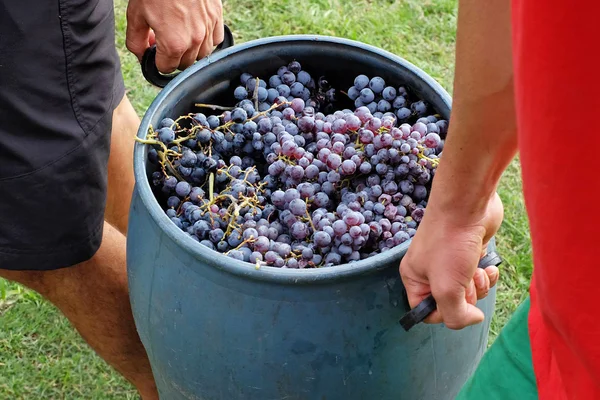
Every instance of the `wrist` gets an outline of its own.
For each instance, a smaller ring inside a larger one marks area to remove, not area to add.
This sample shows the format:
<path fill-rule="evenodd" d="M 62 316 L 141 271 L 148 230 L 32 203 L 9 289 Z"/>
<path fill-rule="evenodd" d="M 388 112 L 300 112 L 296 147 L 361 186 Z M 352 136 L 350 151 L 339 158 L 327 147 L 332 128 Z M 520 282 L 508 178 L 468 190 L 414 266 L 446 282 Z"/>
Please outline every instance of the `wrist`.
<path fill-rule="evenodd" d="M 474 135 L 470 135 L 469 145 L 465 146 L 460 143 L 454 143 L 450 140 L 442 155 L 440 163 L 433 180 L 431 193 L 427 208 L 434 210 L 439 217 L 453 221 L 457 224 L 474 224 L 481 220 L 485 215 L 489 202 L 495 195 L 501 175 L 512 159 L 516 151 L 516 136 L 514 132 L 496 136 L 495 143 L 484 143 L 490 138 Z M 481 145 L 477 145 L 476 141 L 481 141 Z"/>

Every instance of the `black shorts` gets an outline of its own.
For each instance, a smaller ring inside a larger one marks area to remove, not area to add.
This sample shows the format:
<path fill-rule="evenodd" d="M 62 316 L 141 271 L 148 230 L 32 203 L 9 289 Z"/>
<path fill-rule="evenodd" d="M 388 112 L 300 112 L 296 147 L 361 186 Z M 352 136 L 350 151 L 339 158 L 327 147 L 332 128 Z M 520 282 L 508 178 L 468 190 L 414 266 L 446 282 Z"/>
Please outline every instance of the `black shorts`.
<path fill-rule="evenodd" d="M 112 0 L 0 0 L 0 269 L 23 270 L 49 270 L 73 265 L 92 258 L 99 246 L 102 236 L 107 185 L 107 169 L 113 111 L 125 94 L 119 59 L 115 46 L 115 27 Z"/>

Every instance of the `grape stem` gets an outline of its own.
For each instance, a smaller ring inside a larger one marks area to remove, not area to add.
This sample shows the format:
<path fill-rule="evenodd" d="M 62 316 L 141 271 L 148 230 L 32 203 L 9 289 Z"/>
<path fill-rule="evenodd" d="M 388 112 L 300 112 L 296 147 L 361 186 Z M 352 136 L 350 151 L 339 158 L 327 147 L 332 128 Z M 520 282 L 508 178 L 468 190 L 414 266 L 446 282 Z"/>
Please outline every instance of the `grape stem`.
<path fill-rule="evenodd" d="M 431 163 L 433 168 L 434 168 L 438 167 L 439 163 L 439 159 L 433 159 L 426 156 L 423 154 L 424 149 L 422 146 L 418 146 L 418 148 L 420 151 L 418 155 L 417 155 L 419 159 L 424 159 L 430 162 Z"/>
<path fill-rule="evenodd" d="M 175 176 L 179 181 L 188 181 L 182 178 L 179 174 L 174 168 L 169 159 L 165 157 L 165 164 L 164 164 L 171 174 Z"/>
<path fill-rule="evenodd" d="M 251 243 L 252 243 L 256 240 L 252 234 L 248 239 L 243 240 L 238 246 L 233 249 L 231 249 L 223 254 L 227 255 L 232 251 L 238 250 L 246 244 Z"/>
<path fill-rule="evenodd" d="M 226 107 L 217 105 L 201 103 L 195 103 L 194 106 L 198 108 L 206 108 L 214 110 L 225 111 L 230 111 L 234 109 L 234 107 Z"/>
<path fill-rule="evenodd" d="M 224 130 L 229 128 L 234 122 L 232 121 L 230 121 L 226 123 L 216 128 L 215 127 L 215 131 Z"/>
<path fill-rule="evenodd" d="M 214 173 L 211 172 L 209 176 L 209 194 L 210 202 L 213 203 L 214 199 Z"/>
<path fill-rule="evenodd" d="M 285 101 L 285 102 L 273 104 L 270 108 L 262 112 L 260 112 L 256 114 L 252 117 L 247 120 L 252 121 L 256 119 L 260 116 L 264 116 L 271 111 L 282 106 L 283 105 L 289 105 L 292 103 L 288 101 Z"/>
<path fill-rule="evenodd" d="M 313 230 L 313 232 L 317 232 L 316 228 L 315 227 L 311 217 L 308 211 L 308 207 L 306 210 L 306 215 L 311 226 Z"/>

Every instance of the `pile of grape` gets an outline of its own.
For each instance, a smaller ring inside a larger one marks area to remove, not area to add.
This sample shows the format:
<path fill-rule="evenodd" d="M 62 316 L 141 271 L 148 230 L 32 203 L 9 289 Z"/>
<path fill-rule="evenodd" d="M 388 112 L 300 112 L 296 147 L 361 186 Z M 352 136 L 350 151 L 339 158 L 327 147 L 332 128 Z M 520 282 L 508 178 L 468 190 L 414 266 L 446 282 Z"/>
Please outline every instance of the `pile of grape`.
<path fill-rule="evenodd" d="M 357 261 L 387 250 L 408 240 L 413 236 L 424 214 L 430 185 L 439 161 L 448 124 L 437 115 L 427 115 L 428 105 L 403 87 L 387 86 L 382 78 L 359 75 L 347 92 L 337 91 L 322 77 L 316 80 L 294 60 L 265 81 L 244 72 L 233 94 L 238 104 L 229 109 L 220 106 L 196 105 L 225 111 L 219 115 L 189 114 L 176 119 L 164 118 L 156 130 L 150 128 L 147 137 L 139 141 L 150 145 L 149 160 L 157 167 L 151 178 L 157 198 L 173 223 L 200 244 L 233 258 L 255 264 L 286 268 L 326 267 Z M 333 111 L 342 100 L 355 104 L 356 108 Z"/>

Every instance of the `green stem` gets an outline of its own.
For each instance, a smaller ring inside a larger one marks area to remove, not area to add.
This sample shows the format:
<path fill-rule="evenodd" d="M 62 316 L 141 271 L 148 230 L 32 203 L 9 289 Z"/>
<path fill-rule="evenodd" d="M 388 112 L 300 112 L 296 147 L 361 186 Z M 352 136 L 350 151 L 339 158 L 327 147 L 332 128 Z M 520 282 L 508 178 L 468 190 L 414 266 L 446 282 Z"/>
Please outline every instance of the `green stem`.
<path fill-rule="evenodd" d="M 226 111 L 230 111 L 233 110 L 233 107 L 227 107 L 216 105 L 200 103 L 195 103 L 194 106 L 198 108 L 206 108 L 214 110 Z"/>
<path fill-rule="evenodd" d="M 209 176 L 209 194 L 210 202 L 212 203 L 214 199 L 214 173 L 211 172 Z"/>

